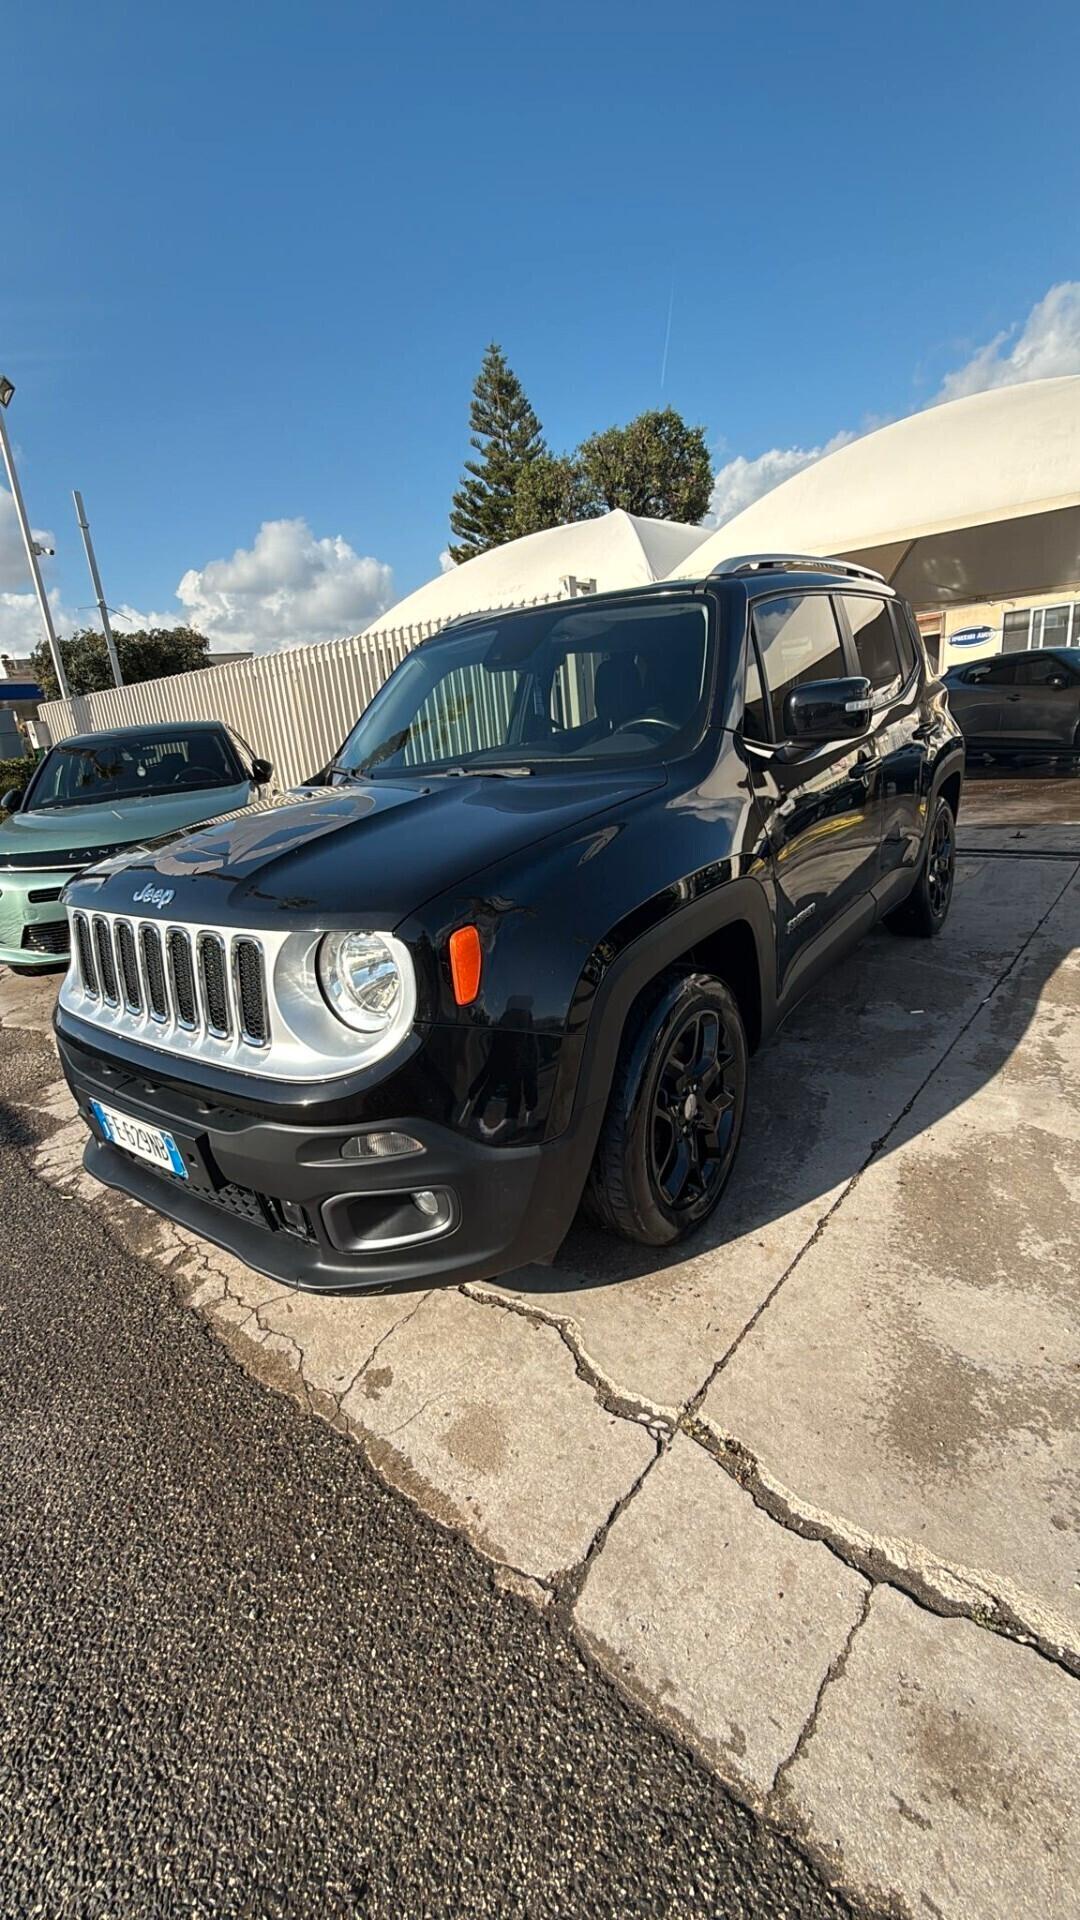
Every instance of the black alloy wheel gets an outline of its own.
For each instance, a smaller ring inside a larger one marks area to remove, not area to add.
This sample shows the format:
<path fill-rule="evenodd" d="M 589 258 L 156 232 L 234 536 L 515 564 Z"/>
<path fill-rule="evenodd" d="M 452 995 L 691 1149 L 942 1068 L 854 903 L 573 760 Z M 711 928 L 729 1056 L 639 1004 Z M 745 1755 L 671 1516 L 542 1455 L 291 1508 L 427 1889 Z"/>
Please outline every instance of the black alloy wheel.
<path fill-rule="evenodd" d="M 722 1179 L 735 1119 L 737 1092 L 734 1054 L 726 1039 L 718 1011 L 710 1007 L 688 1013 L 673 1035 L 655 1085 L 652 1100 L 650 1151 L 651 1172 L 658 1194 L 673 1211 L 685 1214 L 691 1224 L 713 1205 L 712 1188 Z"/>
<path fill-rule="evenodd" d="M 935 805 L 922 867 L 912 891 L 899 907 L 886 916 L 886 923 L 893 932 L 920 937 L 933 937 L 941 931 L 947 917 L 952 897 L 955 877 L 956 837 L 955 817 L 948 801 L 940 796 Z"/>
<path fill-rule="evenodd" d="M 939 808 L 934 820 L 927 860 L 926 877 L 929 904 L 936 917 L 943 921 L 951 899 L 955 865 L 955 830 L 951 811 L 946 804 Z"/>
<path fill-rule="evenodd" d="M 747 1044 L 738 1005 L 726 984 L 713 976 L 679 969 L 661 976 L 632 1016 L 623 1042 L 586 1195 L 587 1211 L 602 1225 L 633 1241 L 654 1246 L 673 1243 L 698 1226 L 715 1210 L 731 1172 L 742 1131 L 747 1085 Z"/>

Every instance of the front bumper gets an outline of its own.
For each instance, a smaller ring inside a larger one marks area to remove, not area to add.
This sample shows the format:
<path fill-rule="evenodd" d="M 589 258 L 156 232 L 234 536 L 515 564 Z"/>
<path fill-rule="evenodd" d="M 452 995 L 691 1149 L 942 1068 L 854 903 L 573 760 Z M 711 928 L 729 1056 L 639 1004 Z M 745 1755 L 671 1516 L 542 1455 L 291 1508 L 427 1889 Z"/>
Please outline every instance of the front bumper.
<path fill-rule="evenodd" d="M 83 1163 L 95 1177 L 224 1248 L 258 1271 L 292 1286 L 334 1293 L 487 1278 L 553 1255 L 569 1227 L 585 1178 L 576 1130 L 548 1143 L 514 1147 L 486 1147 L 426 1118 L 366 1119 L 330 1126 L 285 1124 L 158 1085 L 103 1061 L 58 1031 L 61 1065 L 90 1132 Z M 187 1166 L 188 1179 L 161 1172 L 106 1140 L 89 1104 L 93 1098 L 173 1136 Z M 426 1237 L 420 1214 L 416 1242 L 389 1246 L 371 1244 L 399 1231 L 402 1215 L 414 1217 L 410 1195 L 421 1190 L 451 1195 L 449 1228 Z M 421 1142 L 423 1151 L 392 1160 L 343 1159 L 343 1144 L 372 1126 L 406 1132 Z"/>
<path fill-rule="evenodd" d="M 67 913 L 59 901 L 63 888 L 72 877 L 72 869 L 46 871 L 0 868 L 0 962 L 22 966 L 46 968 L 66 964 L 69 951 Z"/>

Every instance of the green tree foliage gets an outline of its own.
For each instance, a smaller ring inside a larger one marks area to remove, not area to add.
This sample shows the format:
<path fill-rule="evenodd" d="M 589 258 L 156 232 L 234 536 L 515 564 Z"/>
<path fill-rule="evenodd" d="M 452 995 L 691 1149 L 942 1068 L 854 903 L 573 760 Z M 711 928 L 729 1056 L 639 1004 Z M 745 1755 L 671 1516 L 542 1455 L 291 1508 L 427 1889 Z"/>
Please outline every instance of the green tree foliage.
<path fill-rule="evenodd" d="M 673 408 L 645 412 L 624 427 L 612 427 L 585 440 L 577 455 L 594 512 L 620 508 L 632 514 L 698 524 L 706 513 L 712 488 L 712 470 L 703 429 L 689 426 Z"/>
<path fill-rule="evenodd" d="M 450 525 L 456 540 L 448 548 L 454 561 L 461 563 L 514 537 L 515 488 L 524 469 L 546 451 L 538 418 L 499 346 L 493 342 L 487 349 L 475 384 L 470 409 L 471 444 L 479 458 L 466 461 L 463 479 L 453 497 Z"/>
<path fill-rule="evenodd" d="M 208 640 L 192 628 L 183 626 L 115 633 L 122 678 L 128 684 L 203 668 L 211 664 Z M 71 692 L 82 694 L 101 690 L 113 685 L 104 638 L 100 631 L 85 627 L 60 644 Z M 31 657 L 33 677 L 42 686 L 46 700 L 59 697 L 59 689 L 48 646 L 43 640 Z"/>
<path fill-rule="evenodd" d="M 543 453 L 526 465 L 519 475 L 515 490 L 511 537 L 516 537 L 595 516 L 604 509 L 591 498 L 587 479 L 576 456 Z"/>

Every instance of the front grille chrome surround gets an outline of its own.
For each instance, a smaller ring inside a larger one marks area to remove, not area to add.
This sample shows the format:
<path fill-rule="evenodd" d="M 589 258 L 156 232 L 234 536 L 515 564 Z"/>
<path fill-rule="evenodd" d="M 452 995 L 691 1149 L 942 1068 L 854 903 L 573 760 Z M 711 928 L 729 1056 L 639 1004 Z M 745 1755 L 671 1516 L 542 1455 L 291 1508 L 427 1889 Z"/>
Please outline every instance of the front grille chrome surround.
<path fill-rule="evenodd" d="M 166 954 L 168 979 L 176 1023 L 186 1031 L 195 1032 L 198 1027 L 198 1004 L 195 985 L 195 974 L 190 937 L 181 928 L 171 928 L 166 936 Z"/>
<path fill-rule="evenodd" d="M 141 1013 L 143 1004 L 142 984 L 139 971 L 135 933 L 130 922 L 123 920 L 117 922 L 114 930 L 115 956 L 118 963 L 119 979 L 122 987 L 124 1004 L 129 1011 L 136 1014 Z"/>
<path fill-rule="evenodd" d="M 98 999 L 98 982 L 89 923 L 85 914 L 79 913 L 73 917 L 73 950 L 76 955 L 80 978 L 84 992 L 92 999 Z"/>
<path fill-rule="evenodd" d="M 233 1028 L 228 987 L 228 964 L 225 943 L 218 933 L 201 932 L 197 941 L 198 979 L 204 1021 L 207 1031 L 216 1038 L 223 1039 L 228 1038 Z"/>
<path fill-rule="evenodd" d="M 71 961 L 60 994 L 60 1008 L 92 1029 L 95 1037 L 111 1034 L 159 1053 L 196 1058 L 229 1071 L 296 1083 L 316 1083 L 353 1074 L 398 1050 L 413 1029 L 416 1010 L 416 983 L 411 953 L 395 936 L 372 927 L 394 955 L 403 984 L 393 1025 L 383 1034 L 366 1036 L 346 1026 L 329 1008 L 319 985 L 316 956 L 326 929 L 264 931 L 157 920 L 75 906 L 68 908 L 72 934 Z"/>
<path fill-rule="evenodd" d="M 144 923 L 139 929 L 139 945 L 141 965 L 146 987 L 147 1004 L 152 1019 L 160 1025 L 169 1019 L 170 1007 L 160 933 L 156 926 Z"/>
<path fill-rule="evenodd" d="M 118 1006 L 119 999 L 115 957 L 110 923 L 101 915 L 95 915 L 93 921 L 93 931 L 95 954 L 101 996 L 109 1006 Z"/>

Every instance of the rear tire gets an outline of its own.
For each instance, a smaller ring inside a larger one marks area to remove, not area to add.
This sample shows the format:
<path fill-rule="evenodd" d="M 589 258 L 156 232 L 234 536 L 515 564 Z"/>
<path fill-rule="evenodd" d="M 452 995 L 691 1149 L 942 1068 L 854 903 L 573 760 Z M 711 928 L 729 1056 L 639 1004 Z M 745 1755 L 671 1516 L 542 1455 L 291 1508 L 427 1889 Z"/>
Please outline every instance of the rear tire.
<path fill-rule="evenodd" d="M 734 1164 L 745 1114 L 748 1049 L 739 1007 L 728 985 L 709 974 L 674 968 L 660 976 L 633 1011 L 620 1048 L 607 1109 L 584 1197 L 586 1210 L 595 1223 L 637 1244 L 660 1246 L 675 1243 L 704 1223 L 718 1204 Z"/>
<path fill-rule="evenodd" d="M 918 879 L 908 898 L 884 919 L 890 931 L 901 935 L 928 938 L 940 933 L 948 914 L 954 885 L 956 840 L 955 819 L 949 801 L 940 796 L 933 813 L 926 849 Z"/>

